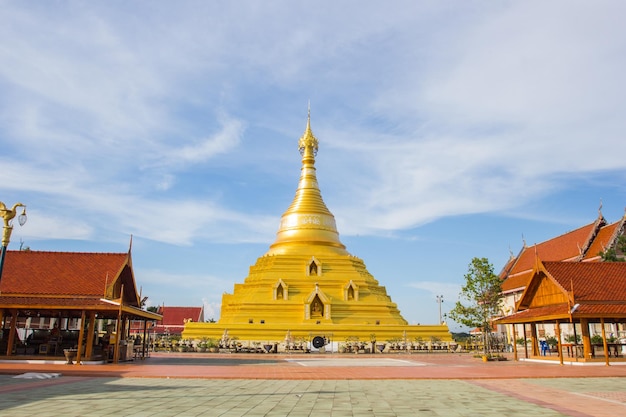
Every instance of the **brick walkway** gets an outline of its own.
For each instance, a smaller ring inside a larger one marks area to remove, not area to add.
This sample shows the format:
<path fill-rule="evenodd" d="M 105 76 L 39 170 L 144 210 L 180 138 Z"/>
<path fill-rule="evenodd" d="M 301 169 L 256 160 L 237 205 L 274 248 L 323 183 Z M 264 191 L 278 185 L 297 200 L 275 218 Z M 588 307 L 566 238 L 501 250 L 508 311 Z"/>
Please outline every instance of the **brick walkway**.
<path fill-rule="evenodd" d="M 485 363 L 467 354 L 363 355 L 249 355 L 157 354 L 146 360 L 116 365 L 79 365 L 0 363 L 0 416 L 302 416 L 578 416 L 611 416 L 626 415 L 626 366 L 618 365 L 579 366 L 510 361 Z M 14 377 L 28 372 L 37 377 L 61 375 L 51 379 L 27 379 Z"/>

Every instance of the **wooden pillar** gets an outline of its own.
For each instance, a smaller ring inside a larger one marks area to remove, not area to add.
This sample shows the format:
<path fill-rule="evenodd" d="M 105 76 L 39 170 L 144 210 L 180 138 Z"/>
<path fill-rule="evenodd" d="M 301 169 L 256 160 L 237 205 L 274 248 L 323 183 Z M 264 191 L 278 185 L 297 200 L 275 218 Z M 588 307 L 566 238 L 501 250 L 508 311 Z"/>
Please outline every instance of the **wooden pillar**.
<path fill-rule="evenodd" d="M 513 345 L 514 361 L 518 361 L 518 357 L 516 337 L 516 331 L 515 324 L 512 324 L 512 329 Z"/>
<path fill-rule="evenodd" d="M 581 328 L 581 333 L 583 348 L 584 356 L 585 361 L 589 359 L 593 356 L 593 353 L 590 339 L 589 324 L 587 319 L 580 318 Z"/>
<path fill-rule="evenodd" d="M 129 359 L 127 355 L 127 345 L 129 326 L 129 322 L 128 318 L 123 317 L 121 322 L 122 328 L 122 339 L 124 342 L 123 348 L 124 350 L 124 355 L 125 361 Z"/>
<path fill-rule="evenodd" d="M 0 309 L 0 337 L 4 337 L 4 330 L 5 326 L 4 319 L 5 319 L 4 310 Z"/>
<path fill-rule="evenodd" d="M 528 348 L 526 330 L 526 324 L 524 323 L 522 328 L 524 336 L 524 345 L 525 357 L 527 360 L 529 356 L 528 352 Z"/>
<path fill-rule="evenodd" d="M 604 318 L 601 318 L 601 328 L 602 328 L 601 332 L 603 341 L 603 345 L 605 360 L 605 365 L 609 367 L 609 352 L 606 337 L 605 327 Z"/>
<path fill-rule="evenodd" d="M 17 332 L 16 328 L 18 311 L 14 308 L 11 312 L 11 317 L 10 328 L 7 343 L 7 353 L 6 351 L 7 356 L 12 356 L 13 347 L 15 343 L 15 336 Z"/>
<path fill-rule="evenodd" d="M 148 334 L 147 333 L 147 325 L 148 323 L 146 319 L 144 319 L 144 325 L 143 334 L 141 359 L 143 359 L 146 357 L 147 347 L 148 340 L 147 339 Z"/>
<path fill-rule="evenodd" d="M 532 356 L 538 356 L 540 355 L 539 350 L 536 327 L 536 323 L 532 323 L 530 324 L 531 328 L 531 338 L 532 352 Z"/>
<path fill-rule="evenodd" d="M 572 348 L 573 354 L 574 357 L 576 362 L 578 362 L 579 356 L 579 346 L 578 348 L 579 341 L 578 343 L 579 338 L 576 326 L 576 322 L 572 320 L 570 323 L 572 327 L 573 336 L 573 340 L 572 344 L 573 344 Z"/>
<path fill-rule="evenodd" d="M 115 364 L 119 363 L 119 348 L 121 336 L 121 323 L 122 319 L 121 314 L 121 310 L 117 317 L 116 324 L 116 334 L 114 348 L 113 363 Z"/>
<path fill-rule="evenodd" d="M 94 336 L 95 330 L 96 312 L 90 312 L 89 316 L 89 320 L 87 333 L 86 342 L 85 358 L 88 360 L 92 358 L 93 352 Z"/>
<path fill-rule="evenodd" d="M 85 310 L 82 310 L 81 315 L 80 324 L 80 328 L 79 332 L 77 349 L 76 358 L 76 365 L 80 365 L 83 353 L 83 347 L 84 331 L 85 333 L 84 326 L 86 317 L 86 313 Z"/>
<path fill-rule="evenodd" d="M 561 337 L 560 323 L 559 320 L 556 320 L 555 330 L 556 334 L 557 344 L 557 350 L 558 352 L 560 365 L 563 365 L 564 361 L 563 360 L 563 355 Z"/>

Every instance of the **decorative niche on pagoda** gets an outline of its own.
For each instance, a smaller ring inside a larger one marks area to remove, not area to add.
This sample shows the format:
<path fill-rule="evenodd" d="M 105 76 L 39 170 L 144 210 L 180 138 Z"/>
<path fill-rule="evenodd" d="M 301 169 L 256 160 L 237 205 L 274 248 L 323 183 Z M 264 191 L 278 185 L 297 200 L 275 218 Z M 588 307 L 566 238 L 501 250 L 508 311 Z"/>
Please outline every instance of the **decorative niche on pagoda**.
<path fill-rule="evenodd" d="M 282 216 L 275 240 L 264 255 L 258 258 L 243 283 L 235 283 L 233 293 L 223 295 L 219 323 L 187 323 L 182 337 L 191 338 L 228 336 L 250 341 L 285 340 L 286 336 L 309 337 L 313 335 L 331 335 L 335 338 L 357 337 L 368 341 L 374 333 L 381 340 L 403 337 L 410 338 L 435 336 L 445 341 L 451 340 L 447 325 L 409 326 L 383 286 L 368 272 L 363 260 L 350 254 L 340 240 L 334 217 L 323 201 L 316 176 L 315 159 L 318 149 L 318 141 L 311 130 L 309 114 L 305 131 L 298 143 L 302 166 L 298 186 L 292 202 Z"/>

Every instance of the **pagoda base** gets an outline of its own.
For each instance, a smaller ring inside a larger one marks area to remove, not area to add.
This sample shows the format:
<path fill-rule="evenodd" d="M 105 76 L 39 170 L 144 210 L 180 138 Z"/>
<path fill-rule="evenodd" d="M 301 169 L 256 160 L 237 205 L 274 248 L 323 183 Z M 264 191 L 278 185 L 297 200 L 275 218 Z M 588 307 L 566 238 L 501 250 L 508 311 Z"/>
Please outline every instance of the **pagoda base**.
<path fill-rule="evenodd" d="M 374 342 L 404 344 L 431 342 L 451 342 L 452 338 L 447 325 L 414 325 L 334 324 L 330 323 L 306 324 L 231 324 L 187 322 L 181 337 L 192 340 L 212 339 L 220 343 L 222 348 L 241 346 L 245 347 L 270 345 L 274 347 L 273 351 L 281 352 L 290 350 L 294 347 L 308 351 L 313 350 L 318 351 L 326 346 L 333 346 L 337 348 L 343 344 L 362 342 L 369 345 Z"/>

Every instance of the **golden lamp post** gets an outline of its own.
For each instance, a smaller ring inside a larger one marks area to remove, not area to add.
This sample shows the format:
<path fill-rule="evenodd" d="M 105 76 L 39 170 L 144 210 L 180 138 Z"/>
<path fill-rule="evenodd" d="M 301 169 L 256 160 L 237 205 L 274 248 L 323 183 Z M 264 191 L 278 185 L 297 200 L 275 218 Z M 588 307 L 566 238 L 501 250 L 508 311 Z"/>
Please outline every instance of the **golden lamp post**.
<path fill-rule="evenodd" d="M 25 207 L 22 203 L 17 203 L 9 210 L 4 203 L 0 201 L 0 214 L 4 223 L 1 245 L 0 264 L 0 279 L 1 281 L 5 256 L 13 228 L 12 223 L 13 220 L 16 215 L 18 206 L 23 208 L 22 213 L 18 217 L 18 221 L 21 227 L 24 225 L 27 219 Z"/>

